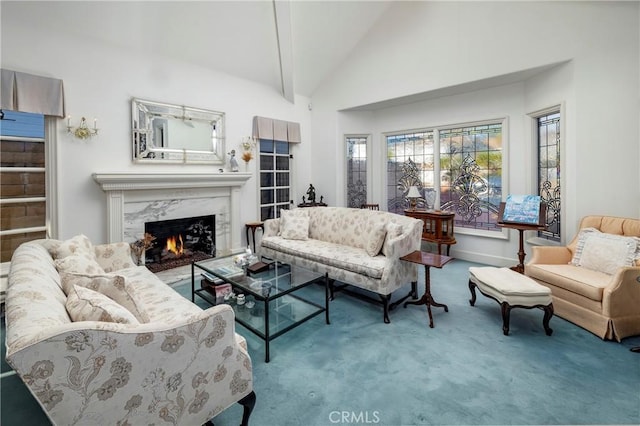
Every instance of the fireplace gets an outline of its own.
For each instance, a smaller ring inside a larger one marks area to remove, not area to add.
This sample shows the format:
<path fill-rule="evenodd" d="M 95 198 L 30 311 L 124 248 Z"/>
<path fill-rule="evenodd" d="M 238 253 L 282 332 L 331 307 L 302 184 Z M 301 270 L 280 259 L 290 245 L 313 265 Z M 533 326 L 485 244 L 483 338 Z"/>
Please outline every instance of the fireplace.
<path fill-rule="evenodd" d="M 153 246 L 145 251 L 145 266 L 153 272 L 157 272 L 191 263 L 193 260 L 197 261 L 215 257 L 216 253 L 216 235 L 215 215 L 200 216 L 166 220 L 145 222 L 144 231 L 154 237 Z"/>

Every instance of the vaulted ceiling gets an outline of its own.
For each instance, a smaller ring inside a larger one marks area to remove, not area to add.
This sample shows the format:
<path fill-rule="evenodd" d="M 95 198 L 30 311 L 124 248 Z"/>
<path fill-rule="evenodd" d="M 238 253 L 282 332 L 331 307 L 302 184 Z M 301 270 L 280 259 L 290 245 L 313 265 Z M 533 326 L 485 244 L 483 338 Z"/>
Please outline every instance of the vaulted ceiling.
<path fill-rule="evenodd" d="M 18 13 L 22 16 L 29 16 L 30 25 L 51 27 L 74 36 L 92 39 L 137 52 L 151 52 L 230 74 L 273 87 L 292 102 L 294 93 L 311 96 L 322 81 L 334 71 L 391 5 L 393 1 L 279 1 L 264 0 L 260 1 L 64 1 L 21 2 L 2 1 L 0 9 L 5 20 Z"/>

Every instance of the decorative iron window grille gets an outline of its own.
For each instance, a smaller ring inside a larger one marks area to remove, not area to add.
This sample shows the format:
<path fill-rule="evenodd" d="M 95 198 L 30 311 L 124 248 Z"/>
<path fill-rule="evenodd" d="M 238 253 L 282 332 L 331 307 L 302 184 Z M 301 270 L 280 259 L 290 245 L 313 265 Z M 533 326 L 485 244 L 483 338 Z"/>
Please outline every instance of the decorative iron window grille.
<path fill-rule="evenodd" d="M 561 242 L 561 182 L 560 151 L 561 144 L 560 121 L 560 112 L 555 112 L 538 118 L 537 117 L 538 131 L 538 193 L 543 201 L 547 204 L 546 223 L 546 229 L 538 232 L 539 237 L 554 241 Z"/>
<path fill-rule="evenodd" d="M 347 197 L 348 207 L 359 208 L 363 204 L 367 202 L 367 136 L 346 136 L 347 158 Z"/>

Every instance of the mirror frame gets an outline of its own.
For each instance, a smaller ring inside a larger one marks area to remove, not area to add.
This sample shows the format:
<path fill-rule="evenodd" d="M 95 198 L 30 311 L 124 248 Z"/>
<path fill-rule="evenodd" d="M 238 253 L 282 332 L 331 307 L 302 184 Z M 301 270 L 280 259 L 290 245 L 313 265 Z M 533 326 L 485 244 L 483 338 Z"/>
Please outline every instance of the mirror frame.
<path fill-rule="evenodd" d="M 145 100 L 133 97 L 131 102 L 132 112 L 132 127 L 133 161 L 137 163 L 147 163 L 151 164 L 166 163 L 211 164 L 221 165 L 225 163 L 225 113 L 222 112 Z M 169 120 L 186 122 L 207 123 L 211 129 L 211 150 L 180 148 L 171 148 L 169 140 L 161 144 L 169 146 L 155 146 L 153 142 L 155 137 L 154 132 L 161 128 L 166 129 Z"/>

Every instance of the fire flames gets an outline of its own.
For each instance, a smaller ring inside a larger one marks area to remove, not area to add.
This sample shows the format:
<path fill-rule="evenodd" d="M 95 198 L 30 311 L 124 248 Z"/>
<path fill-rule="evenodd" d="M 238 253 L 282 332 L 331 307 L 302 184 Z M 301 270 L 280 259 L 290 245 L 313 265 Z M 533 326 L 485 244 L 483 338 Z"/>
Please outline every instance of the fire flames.
<path fill-rule="evenodd" d="M 173 252 L 178 258 L 184 253 L 184 246 L 183 242 L 182 235 L 172 236 L 167 238 L 166 247 L 167 252 Z"/>

